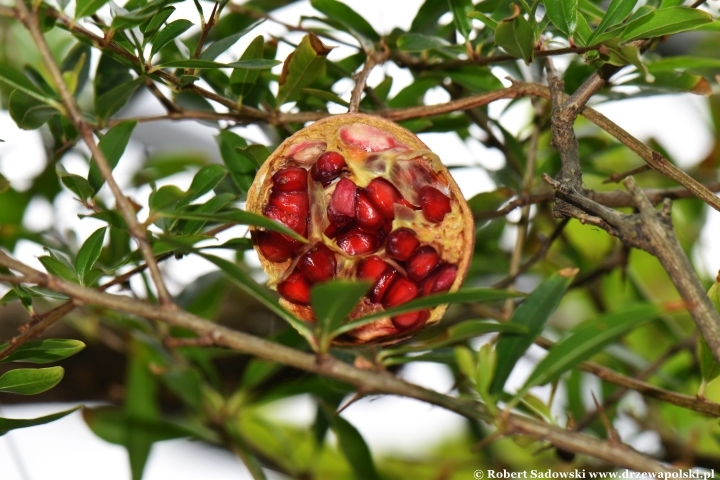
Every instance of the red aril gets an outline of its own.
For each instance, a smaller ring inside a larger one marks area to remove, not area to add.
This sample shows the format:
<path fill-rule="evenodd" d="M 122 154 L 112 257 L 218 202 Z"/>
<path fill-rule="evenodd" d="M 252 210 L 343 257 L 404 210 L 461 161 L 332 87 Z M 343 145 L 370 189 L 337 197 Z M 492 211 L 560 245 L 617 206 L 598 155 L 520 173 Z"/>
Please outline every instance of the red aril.
<path fill-rule="evenodd" d="M 253 227 L 252 237 L 262 265 L 281 297 L 280 303 L 300 319 L 316 320 L 309 300 L 312 285 L 338 278 L 355 278 L 370 281 L 371 288 L 349 316 L 353 319 L 406 303 L 420 296 L 458 289 L 467 270 L 473 250 L 474 230 L 471 213 L 450 174 L 437 157 L 413 134 L 389 121 L 361 114 L 347 114 L 327 118 L 316 122 L 287 139 L 263 164 L 248 194 L 247 209 L 267 216 L 287 226 L 308 240 L 306 244 L 275 232 Z M 422 327 L 439 321 L 446 306 L 380 318 L 335 340 L 339 344 L 394 343 L 407 338 Z"/>

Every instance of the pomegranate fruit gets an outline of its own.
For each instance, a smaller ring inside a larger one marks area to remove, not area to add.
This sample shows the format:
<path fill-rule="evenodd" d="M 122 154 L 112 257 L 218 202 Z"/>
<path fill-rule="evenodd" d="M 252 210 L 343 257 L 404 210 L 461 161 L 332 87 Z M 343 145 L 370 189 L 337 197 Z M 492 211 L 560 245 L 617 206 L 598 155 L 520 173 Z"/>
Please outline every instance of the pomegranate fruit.
<path fill-rule="evenodd" d="M 263 267 L 270 277 L 269 285 L 280 293 L 283 306 L 305 321 L 315 321 L 310 304 L 311 285 L 335 278 L 355 278 L 371 281 L 371 288 L 347 321 L 403 304 L 421 296 L 459 289 L 467 271 L 474 244 L 474 226 L 469 208 L 452 177 L 439 159 L 414 134 L 385 119 L 362 114 L 345 114 L 331 117 L 315 122 L 284 141 L 261 167 L 249 191 L 247 208 L 284 224 L 308 240 L 307 245 L 279 233 L 252 228 L 252 238 Z M 380 319 L 335 340 L 337 344 L 395 343 L 408 338 L 421 327 L 438 322 L 446 309 L 445 305 Z"/>

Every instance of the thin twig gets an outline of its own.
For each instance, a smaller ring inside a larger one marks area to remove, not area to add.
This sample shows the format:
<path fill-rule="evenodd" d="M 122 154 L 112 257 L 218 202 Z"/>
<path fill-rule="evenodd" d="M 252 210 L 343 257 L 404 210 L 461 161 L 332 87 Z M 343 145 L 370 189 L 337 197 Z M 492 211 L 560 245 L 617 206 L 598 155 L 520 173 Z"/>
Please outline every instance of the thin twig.
<path fill-rule="evenodd" d="M 368 53 L 362 71 L 356 76 L 355 85 L 352 92 L 349 104 L 348 113 L 354 113 L 358 112 L 362 93 L 365 89 L 368 77 L 375 66 L 384 62 L 388 54 L 387 48 L 382 52 L 372 51 Z"/>
<path fill-rule="evenodd" d="M 37 16 L 34 12 L 30 12 L 24 2 L 17 2 L 18 17 L 28 30 L 44 60 L 46 66 L 65 106 L 69 117 L 78 130 L 91 152 L 102 175 L 114 196 L 121 214 L 127 223 L 131 235 L 137 240 L 139 248 L 149 268 L 161 305 L 172 306 L 172 300 L 163 281 L 161 273 L 155 260 L 151 245 L 148 240 L 146 230 L 139 224 L 132 205 L 116 183 L 112 175 L 112 171 L 103 153 L 96 143 L 92 132 L 68 87 L 39 26 Z"/>
<path fill-rule="evenodd" d="M 215 25 L 217 8 L 218 8 L 219 2 L 215 2 L 210 16 L 208 21 L 203 27 L 201 35 L 193 57 L 195 59 L 199 58 L 208 35 L 213 26 Z"/>
<path fill-rule="evenodd" d="M 623 172 L 610 174 L 607 178 L 603 180 L 603 184 L 614 183 L 618 183 L 625 178 L 645 172 L 652 168 L 647 164 L 634 168 Z"/>

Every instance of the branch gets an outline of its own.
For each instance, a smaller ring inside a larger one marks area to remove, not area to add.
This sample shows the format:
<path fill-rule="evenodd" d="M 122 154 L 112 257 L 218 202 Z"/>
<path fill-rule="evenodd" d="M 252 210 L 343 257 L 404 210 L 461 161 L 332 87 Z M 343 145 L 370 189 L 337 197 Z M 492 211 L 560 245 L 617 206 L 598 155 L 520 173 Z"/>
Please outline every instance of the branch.
<path fill-rule="evenodd" d="M 39 26 L 36 14 L 30 12 L 23 1 L 18 1 L 17 6 L 18 18 L 25 25 L 34 41 L 57 88 L 70 118 L 90 150 L 104 179 L 114 195 L 119 209 L 128 226 L 130 232 L 137 241 L 141 252 L 148 266 L 152 278 L 158 293 L 158 297 L 162 305 L 172 305 L 172 301 L 164 283 L 145 230 L 138 221 L 132 205 L 122 192 L 112 176 L 112 171 L 103 153 L 96 143 L 92 132 L 67 85 Z"/>
<path fill-rule="evenodd" d="M 369 392 L 409 397 L 442 407 L 469 418 L 492 421 L 492 417 L 481 403 L 452 397 L 409 383 L 387 373 L 361 370 L 332 357 L 328 357 L 319 363 L 316 356 L 215 324 L 180 309 L 169 309 L 131 298 L 103 293 L 45 274 L 17 261 L 0 251 L 0 264 L 23 274 L 33 283 L 70 296 L 80 302 L 109 308 L 193 331 L 202 337 L 208 337 L 216 344 L 256 357 L 276 362 L 302 370 L 334 378 Z M 649 457 L 622 445 L 611 444 L 576 432 L 571 432 L 518 414 L 509 414 L 504 425 L 506 432 L 528 435 L 551 443 L 560 449 L 592 456 L 615 465 L 645 472 L 673 471 Z"/>
<path fill-rule="evenodd" d="M 623 183 L 630 194 L 639 213 L 631 215 L 623 214 L 595 202 L 583 196 L 571 188 L 545 175 L 544 179 L 569 203 L 583 212 L 595 216 L 601 220 L 599 226 L 618 238 L 626 245 L 644 250 L 658 258 L 678 291 L 695 323 L 711 349 L 716 360 L 720 361 L 720 315 L 714 307 L 697 277 L 672 228 L 671 211 L 671 201 L 665 198 L 661 211 L 656 211 L 648 198 L 631 177 L 626 178 Z"/>
<path fill-rule="evenodd" d="M 384 62 L 387 57 L 389 52 L 388 48 L 385 45 L 383 52 L 372 51 L 368 53 L 363 68 L 359 74 L 357 75 L 349 104 L 348 113 L 355 113 L 359 111 L 360 97 L 365 89 L 368 77 L 375 66 Z"/>

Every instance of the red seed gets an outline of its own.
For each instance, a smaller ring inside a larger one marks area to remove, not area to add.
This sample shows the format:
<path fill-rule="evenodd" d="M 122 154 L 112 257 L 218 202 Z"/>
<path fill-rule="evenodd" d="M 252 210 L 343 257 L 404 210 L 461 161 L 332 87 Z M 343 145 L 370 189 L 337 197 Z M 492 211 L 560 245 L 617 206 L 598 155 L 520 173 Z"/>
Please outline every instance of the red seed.
<path fill-rule="evenodd" d="M 357 196 L 356 209 L 356 221 L 359 227 L 371 232 L 376 231 L 384 226 L 386 220 L 380 212 L 378 208 L 376 208 L 370 200 L 366 192 L 360 189 Z"/>
<path fill-rule="evenodd" d="M 379 304 L 384 298 L 386 293 L 399 274 L 395 269 L 390 266 L 387 269 L 383 274 L 378 281 L 373 287 L 369 293 L 368 296 L 371 301 Z"/>
<path fill-rule="evenodd" d="M 293 243 L 286 240 L 283 235 L 277 232 L 269 231 L 256 231 L 253 235 L 258 246 L 263 256 L 268 260 L 272 262 L 279 263 L 286 261 L 291 257 L 294 252 L 294 247 Z"/>
<path fill-rule="evenodd" d="M 309 214 L 309 200 L 307 191 L 295 191 L 291 192 L 273 191 L 270 196 L 268 203 L 288 213 L 294 214 L 304 218 Z"/>
<path fill-rule="evenodd" d="M 334 179 L 339 177 L 345 167 L 347 166 L 344 158 L 339 152 L 325 152 L 319 157 L 317 161 L 312 167 L 310 172 L 312 177 L 315 181 L 319 181 L 326 185 Z"/>
<path fill-rule="evenodd" d="M 377 255 L 373 255 L 359 261 L 357 265 L 357 278 L 367 280 L 378 281 L 389 265 Z"/>
<path fill-rule="evenodd" d="M 394 203 L 398 202 L 402 197 L 397 188 L 388 181 L 381 177 L 377 177 L 368 184 L 366 191 L 368 197 L 386 219 L 392 220 L 395 216 L 394 211 Z"/>
<path fill-rule="evenodd" d="M 326 281 L 334 277 L 336 268 L 336 260 L 335 255 L 332 250 L 322 243 L 318 243 L 307 252 L 300 257 L 297 266 L 310 283 L 316 283 Z"/>
<path fill-rule="evenodd" d="M 444 218 L 445 214 L 449 213 L 451 209 L 450 199 L 437 189 L 427 185 L 420 189 L 419 193 L 420 199 L 420 203 L 424 217 L 429 221 L 436 223 L 441 222 Z"/>
<path fill-rule="evenodd" d="M 292 273 L 284 280 L 278 284 L 277 289 L 281 296 L 290 302 L 301 305 L 309 305 L 310 301 L 310 284 L 300 272 L 296 270 Z"/>
<path fill-rule="evenodd" d="M 307 232 L 307 216 L 304 218 L 294 214 L 285 212 L 282 210 L 272 205 L 267 205 L 264 210 L 264 214 L 268 217 L 285 225 L 295 231 L 300 235 L 305 236 Z"/>
<path fill-rule="evenodd" d="M 391 257 L 397 260 L 404 261 L 408 260 L 420 243 L 414 231 L 408 228 L 403 227 L 395 230 L 390 233 L 387 240 L 386 247 L 387 254 Z"/>
<path fill-rule="evenodd" d="M 338 226 L 343 226 L 349 223 L 355 216 L 356 206 L 356 187 L 353 182 L 346 178 L 342 178 L 337 184 L 332 196 L 328 210 L 328 218 L 330 222 Z"/>
<path fill-rule="evenodd" d="M 354 228 L 337 238 L 337 243 L 340 248 L 351 256 L 367 254 L 376 251 L 381 245 L 380 239 L 374 235 L 355 228 Z"/>
<path fill-rule="evenodd" d="M 398 277 L 392 284 L 382 300 L 382 305 L 386 308 L 394 307 L 409 302 L 418 296 L 418 289 L 414 282 L 402 277 Z"/>
<path fill-rule="evenodd" d="M 407 261 L 407 272 L 409 277 L 414 281 L 419 282 L 432 272 L 438 264 L 440 260 L 439 253 L 431 246 L 427 245 L 418 248 Z"/>
<path fill-rule="evenodd" d="M 429 315 L 429 310 L 420 310 L 422 311 L 411 312 L 399 315 L 391 319 L 393 324 L 398 330 L 405 331 L 413 330 L 424 325 Z"/>
<path fill-rule="evenodd" d="M 272 178 L 272 182 L 275 189 L 282 192 L 289 192 L 294 191 L 307 190 L 307 170 L 299 167 L 288 167 L 275 173 Z"/>
<path fill-rule="evenodd" d="M 441 266 L 423 281 L 422 286 L 422 294 L 427 295 L 448 291 L 451 287 L 455 280 L 457 275 L 457 266 L 450 264 L 446 264 Z"/>

